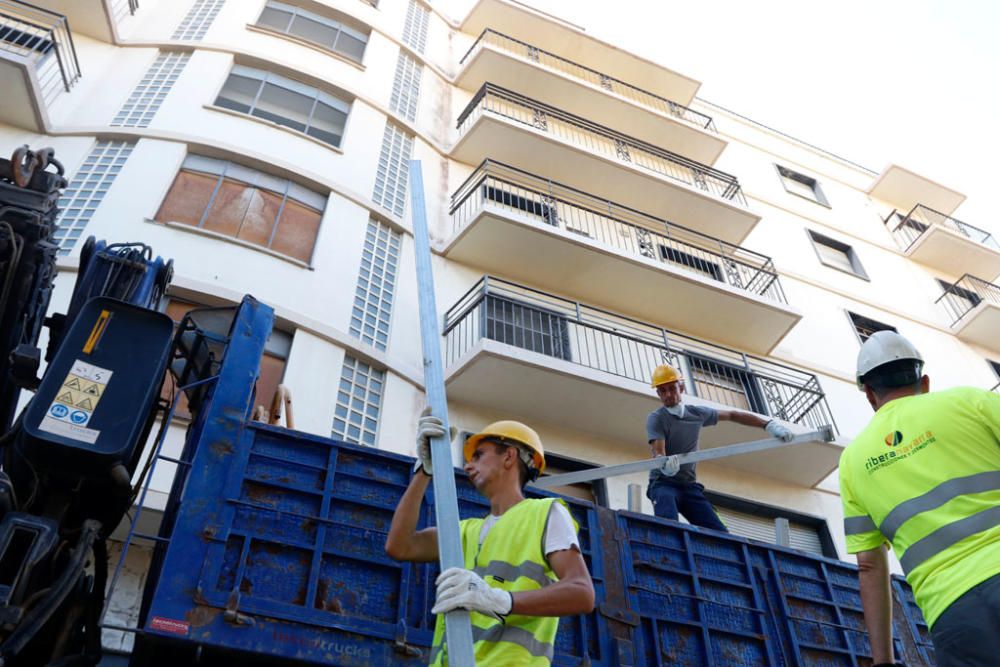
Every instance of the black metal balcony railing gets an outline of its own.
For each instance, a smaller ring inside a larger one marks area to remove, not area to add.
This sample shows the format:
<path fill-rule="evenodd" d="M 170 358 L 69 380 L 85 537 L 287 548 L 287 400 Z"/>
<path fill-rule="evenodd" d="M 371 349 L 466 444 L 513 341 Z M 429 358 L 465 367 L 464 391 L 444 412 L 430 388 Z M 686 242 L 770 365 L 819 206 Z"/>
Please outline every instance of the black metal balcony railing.
<path fill-rule="evenodd" d="M 679 367 L 687 379 L 686 392 L 712 401 L 815 428 L 834 422 L 818 380 L 814 375 L 543 292 L 486 275 L 446 313 L 444 331 L 446 360 L 449 365 L 454 363 L 480 340 L 488 339 L 615 375 L 647 383 L 653 369 L 662 362 Z"/>
<path fill-rule="evenodd" d="M 787 303 L 771 258 L 698 232 L 542 178 L 502 163 L 486 159 L 452 196 L 451 212 L 456 233 L 487 208 L 501 209 L 510 214 L 529 217 L 541 224 L 566 230 L 635 256 L 654 260 L 674 268 L 679 268 L 781 303 Z"/>
<path fill-rule="evenodd" d="M 723 199 L 737 202 L 746 208 L 747 204 L 736 177 L 671 152 L 573 115 L 551 106 L 488 83 L 483 85 L 460 115 L 457 126 L 460 134 L 469 128 L 483 113 L 490 113 L 547 133 L 561 140 L 586 149 L 645 169 L 710 193 Z"/>
<path fill-rule="evenodd" d="M 633 102 L 686 121 L 712 132 L 717 132 L 711 117 L 691 109 L 679 103 L 642 89 L 605 74 L 488 28 L 484 30 L 461 60 L 460 64 L 464 63 L 472 54 L 487 45 L 528 59 L 540 65 L 557 71 L 621 96 Z"/>
<path fill-rule="evenodd" d="M 130 15 L 134 15 L 139 7 L 139 0 L 112 0 L 111 8 L 112 10 L 112 15 L 117 22 L 124 18 L 126 12 Z"/>
<path fill-rule="evenodd" d="M 894 239 L 904 252 L 909 250 L 921 235 L 934 225 L 956 231 L 975 241 L 1000 252 L 1000 242 L 988 232 L 920 204 L 916 204 L 910 212 L 904 215 L 895 209 L 884 221 Z"/>
<path fill-rule="evenodd" d="M 966 274 L 947 288 L 937 301 L 952 320 L 951 326 L 955 326 L 970 312 L 984 302 L 1000 307 L 1000 286 L 986 281 L 971 275 Z"/>
<path fill-rule="evenodd" d="M 80 76 L 80 68 L 67 19 L 63 15 L 16 0 L 0 0 L 0 50 L 24 58 L 33 63 L 44 103 L 50 104 L 61 91 L 68 91 Z"/>

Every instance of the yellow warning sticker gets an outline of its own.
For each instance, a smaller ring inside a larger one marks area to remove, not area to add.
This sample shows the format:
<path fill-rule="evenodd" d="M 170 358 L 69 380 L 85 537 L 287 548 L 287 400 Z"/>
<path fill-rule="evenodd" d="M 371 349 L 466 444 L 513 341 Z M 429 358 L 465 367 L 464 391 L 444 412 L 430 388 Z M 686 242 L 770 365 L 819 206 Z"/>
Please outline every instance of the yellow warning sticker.
<path fill-rule="evenodd" d="M 94 443 L 101 432 L 88 426 L 114 372 L 82 361 L 76 360 L 63 382 L 39 427 L 39 429 L 77 440 Z"/>

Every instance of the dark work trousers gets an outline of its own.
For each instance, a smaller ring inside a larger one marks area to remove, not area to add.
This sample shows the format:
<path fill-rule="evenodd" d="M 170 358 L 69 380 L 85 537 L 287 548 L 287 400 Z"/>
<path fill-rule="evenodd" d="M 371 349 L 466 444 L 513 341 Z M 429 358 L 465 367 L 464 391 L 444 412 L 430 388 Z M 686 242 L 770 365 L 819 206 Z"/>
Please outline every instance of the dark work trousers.
<path fill-rule="evenodd" d="M 647 495 L 653 501 L 655 516 L 663 518 L 677 520 L 679 511 L 693 525 L 709 528 L 724 532 L 729 532 L 719 518 L 712 505 L 703 494 L 704 486 L 696 482 L 682 484 L 660 481 L 650 486 Z"/>
<path fill-rule="evenodd" d="M 966 592 L 954 602 L 937 618 L 931 631 L 931 637 L 935 651 L 936 664 L 940 667 L 974 667 L 1000 664 L 1000 575 L 995 575 Z"/>

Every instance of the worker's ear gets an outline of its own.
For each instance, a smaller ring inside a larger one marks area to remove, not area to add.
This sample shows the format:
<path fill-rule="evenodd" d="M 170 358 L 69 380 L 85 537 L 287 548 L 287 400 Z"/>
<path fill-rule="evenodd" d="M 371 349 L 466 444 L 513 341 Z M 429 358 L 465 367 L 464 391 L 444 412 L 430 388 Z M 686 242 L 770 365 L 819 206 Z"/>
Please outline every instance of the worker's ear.
<path fill-rule="evenodd" d="M 930 381 L 929 376 L 925 374 L 921 377 L 920 382 L 920 389 L 921 389 L 920 393 L 924 394 L 930 392 Z"/>
<path fill-rule="evenodd" d="M 869 403 L 873 410 L 877 411 L 878 407 L 878 399 L 874 391 L 868 385 L 864 385 L 864 389 L 865 395 Z"/>

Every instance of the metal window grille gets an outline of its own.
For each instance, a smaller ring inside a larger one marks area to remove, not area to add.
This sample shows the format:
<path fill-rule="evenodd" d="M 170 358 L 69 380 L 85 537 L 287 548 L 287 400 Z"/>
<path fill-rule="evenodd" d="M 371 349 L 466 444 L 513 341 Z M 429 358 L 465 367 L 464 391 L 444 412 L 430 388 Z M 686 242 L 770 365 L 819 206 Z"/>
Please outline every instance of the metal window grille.
<path fill-rule="evenodd" d="M 388 121 L 386 125 L 379 159 L 373 196 L 375 203 L 399 216 L 404 214 L 408 177 L 408 164 L 412 151 L 413 137 Z"/>
<path fill-rule="evenodd" d="M 378 420 L 385 379 L 385 372 L 374 368 L 369 365 L 346 354 L 338 391 L 331 437 L 344 441 L 372 446 L 376 443 Z"/>
<path fill-rule="evenodd" d="M 205 35 L 224 4 L 226 0 L 196 0 L 188 13 L 179 25 L 172 36 L 173 40 L 185 40 L 200 41 Z"/>
<path fill-rule="evenodd" d="M 870 318 L 856 314 L 852 312 L 848 312 L 849 317 L 855 329 L 857 335 L 862 345 L 874 333 L 880 331 L 892 331 L 897 332 L 897 328 Z"/>
<path fill-rule="evenodd" d="M 398 113 L 411 122 L 415 121 L 423 67 L 401 49 L 397 62 L 390 103 L 390 109 Z"/>
<path fill-rule="evenodd" d="M 135 127 L 147 127 L 171 90 L 190 58 L 190 53 L 178 52 L 160 52 L 156 59 L 136 86 L 111 123 L 112 126 Z"/>
<path fill-rule="evenodd" d="M 425 49 L 430 11 L 427 7 L 419 3 L 414 0 L 410 0 L 407 11 L 402 37 L 402 42 L 419 53 L 423 53 Z"/>
<path fill-rule="evenodd" d="M 386 350 L 401 241 L 401 234 L 380 221 L 369 219 L 350 325 L 350 333 L 380 350 Z"/>
<path fill-rule="evenodd" d="M 91 151 L 59 201 L 60 216 L 55 234 L 55 238 L 59 245 L 59 254 L 64 256 L 70 253 L 127 160 L 134 146 L 133 143 L 122 141 L 99 141 Z"/>
<path fill-rule="evenodd" d="M 777 534 L 774 517 L 758 515 L 740 511 L 716 505 L 716 510 L 720 518 L 732 534 L 772 544 L 777 542 Z M 789 520 L 789 546 L 794 548 L 821 556 L 825 555 L 819 531 L 816 527 Z"/>

